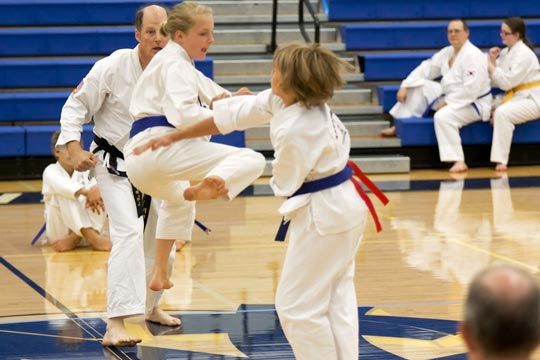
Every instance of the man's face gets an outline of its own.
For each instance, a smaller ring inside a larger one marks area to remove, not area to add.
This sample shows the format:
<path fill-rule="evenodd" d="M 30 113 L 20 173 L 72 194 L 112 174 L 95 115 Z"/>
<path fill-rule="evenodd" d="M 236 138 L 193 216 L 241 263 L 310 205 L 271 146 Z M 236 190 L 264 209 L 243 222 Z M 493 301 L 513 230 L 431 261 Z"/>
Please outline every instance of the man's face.
<path fill-rule="evenodd" d="M 448 32 L 448 40 L 450 44 L 456 48 L 460 48 L 469 38 L 469 31 L 464 29 L 462 21 L 453 21 L 449 23 L 447 30 Z"/>
<path fill-rule="evenodd" d="M 168 38 L 162 36 L 159 31 L 162 22 L 167 21 L 167 15 L 165 9 L 157 6 L 150 6 L 144 10 L 144 14 L 143 16 L 141 30 L 135 30 L 135 36 L 139 44 L 139 55 L 143 63 L 147 64 L 155 54 L 163 48 L 167 44 Z"/>

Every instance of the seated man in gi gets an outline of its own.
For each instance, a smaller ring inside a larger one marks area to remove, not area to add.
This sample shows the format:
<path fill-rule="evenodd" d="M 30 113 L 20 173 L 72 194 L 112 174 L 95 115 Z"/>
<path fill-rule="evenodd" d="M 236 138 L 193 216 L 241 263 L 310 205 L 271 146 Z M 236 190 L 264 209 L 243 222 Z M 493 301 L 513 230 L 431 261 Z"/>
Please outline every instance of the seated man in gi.
<path fill-rule="evenodd" d="M 441 162 L 454 162 L 449 171 L 453 173 L 465 172 L 468 168 L 465 162 L 459 131 L 461 127 L 479 120 L 488 121 L 490 116 L 492 98 L 489 75 L 487 71 L 486 56 L 468 40 L 470 32 L 467 23 L 461 19 L 449 21 L 448 28 L 448 38 L 450 45 L 442 49 L 430 58 L 424 61 L 403 80 L 397 94 L 397 102 L 390 111 L 392 118 L 425 117 L 429 114 L 430 110 L 434 110 L 434 121 Z M 395 127 L 381 131 L 382 136 L 395 136 Z M 441 78 L 440 83 L 433 80 Z"/>

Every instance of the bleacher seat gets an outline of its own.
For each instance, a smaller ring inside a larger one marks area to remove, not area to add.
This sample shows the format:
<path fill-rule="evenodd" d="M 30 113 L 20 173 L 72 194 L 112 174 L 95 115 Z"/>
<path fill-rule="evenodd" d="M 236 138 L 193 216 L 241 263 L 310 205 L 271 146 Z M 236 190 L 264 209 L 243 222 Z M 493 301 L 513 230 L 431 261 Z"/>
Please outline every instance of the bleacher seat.
<path fill-rule="evenodd" d="M 385 81 L 392 80 L 401 82 L 408 74 L 424 60 L 432 56 L 434 52 L 408 52 L 404 53 L 382 53 L 362 54 L 358 55 L 359 61 L 365 80 L 370 81 Z"/>
<path fill-rule="evenodd" d="M 388 113 L 393 106 L 396 102 L 397 92 L 399 88 L 399 84 L 393 84 L 389 85 L 379 85 L 376 87 L 378 102 L 382 107 L 384 113 Z"/>
<path fill-rule="evenodd" d="M 347 50 L 380 50 L 439 49 L 449 45 L 446 32 L 448 21 L 442 22 L 421 22 L 344 24 L 340 26 L 341 37 L 346 45 Z M 503 46 L 499 33 L 501 21 L 468 21 L 471 42 L 481 48 L 488 48 L 494 46 Z M 526 20 L 528 38 L 535 43 L 540 39 L 540 20 Z"/>
<path fill-rule="evenodd" d="M 30 126 L 23 126 L 26 138 L 25 156 L 51 156 L 51 139 L 52 135 L 55 131 L 60 130 L 60 125 L 32 125 Z M 93 138 L 93 125 L 89 124 L 83 126 L 82 141 L 84 148 L 88 150 Z"/>
<path fill-rule="evenodd" d="M 0 126 L 0 157 L 11 157 L 24 156 L 26 144 L 25 129 L 20 126 Z"/>
<path fill-rule="evenodd" d="M 434 127 L 434 122 L 432 117 L 426 118 L 409 118 L 395 119 L 394 123 L 396 127 L 396 135 L 401 141 L 402 147 L 429 146 L 436 146 L 437 144 Z M 461 139 L 463 145 L 482 145 L 491 144 L 493 128 L 489 122 L 478 121 L 468 125 L 460 129 Z M 514 144 L 534 144 L 539 142 L 540 136 L 540 120 L 535 120 L 523 124 L 517 125 L 514 131 L 512 142 Z"/>
<path fill-rule="evenodd" d="M 102 1 L 58 0 L 43 1 L 45 0 L 0 0 L 0 23 L 2 26 L 71 25 L 124 25 L 133 24 L 133 15 L 137 9 L 149 2 L 146 0 L 112 0 Z M 180 0 L 174 1 L 168 0 L 158 2 L 170 7 L 182 1 Z"/>
<path fill-rule="evenodd" d="M 390 20 L 414 20 L 463 18 L 484 19 L 503 18 L 518 15 L 529 17 L 540 17 L 540 2 L 536 0 L 504 1 L 482 0 L 456 0 L 452 1 L 440 0 L 411 0 L 407 1 L 397 0 L 365 0 L 361 1 L 355 0 L 327 0 L 328 17 L 330 21 L 357 21 Z"/>
<path fill-rule="evenodd" d="M 47 88 L 62 87 L 76 87 L 98 59 L 99 58 L 55 58 L 53 59 L 40 59 L 0 60 L 0 88 L 34 88 L 43 87 Z M 213 58 L 207 57 L 205 60 L 195 60 L 195 66 L 208 77 L 213 78 Z"/>
<path fill-rule="evenodd" d="M 0 93 L 0 122 L 32 121 L 41 120 L 59 120 L 61 109 L 70 93 L 63 91 L 49 92 L 33 92 L 11 93 Z"/>

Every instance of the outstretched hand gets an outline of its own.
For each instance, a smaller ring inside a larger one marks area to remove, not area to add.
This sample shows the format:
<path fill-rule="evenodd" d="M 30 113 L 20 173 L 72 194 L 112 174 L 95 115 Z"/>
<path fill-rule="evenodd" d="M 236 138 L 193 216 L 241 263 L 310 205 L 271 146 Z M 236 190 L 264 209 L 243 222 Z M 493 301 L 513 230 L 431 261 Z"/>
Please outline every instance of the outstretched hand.
<path fill-rule="evenodd" d="M 133 154 L 135 155 L 139 155 L 144 152 L 150 149 L 153 151 L 161 147 L 165 147 L 170 145 L 174 141 L 170 135 L 172 134 L 167 134 L 150 140 L 144 144 L 134 148 L 133 150 Z"/>

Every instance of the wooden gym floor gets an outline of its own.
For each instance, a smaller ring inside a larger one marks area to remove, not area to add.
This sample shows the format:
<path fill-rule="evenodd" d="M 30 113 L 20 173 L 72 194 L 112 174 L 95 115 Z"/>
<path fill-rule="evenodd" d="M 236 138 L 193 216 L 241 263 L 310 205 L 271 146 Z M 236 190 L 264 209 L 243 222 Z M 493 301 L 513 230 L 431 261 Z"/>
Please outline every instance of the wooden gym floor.
<path fill-rule="evenodd" d="M 197 217 L 213 230 L 209 236 L 195 229 L 193 243 L 177 254 L 173 278 L 175 285 L 163 298 L 162 307 L 183 319 L 183 327 L 176 329 L 149 324 L 139 317 L 129 319 L 128 330 L 145 340 L 138 346 L 131 348 L 104 348 L 99 344 L 105 330 L 106 278 L 107 254 L 82 248 L 66 253 L 56 253 L 47 247 L 31 246 L 31 241 L 43 223 L 39 181 L 0 182 L 0 359 L 246 359 L 294 359 L 273 308 L 274 296 L 287 243 L 273 242 L 273 236 L 280 220 L 277 210 L 282 200 L 272 197 L 266 180 L 262 179 L 243 196 L 229 202 L 219 201 L 199 202 Z M 472 169 L 462 178 L 452 178 L 445 170 L 413 171 L 409 174 L 370 176 L 389 196 L 390 203 L 385 207 L 375 202 L 384 230 L 377 235 L 370 219 L 357 260 L 356 280 L 360 320 L 360 359 L 465 359 L 464 348 L 455 328 L 462 315 L 462 303 L 467 285 L 478 270 L 490 264 L 511 263 L 524 267 L 537 275 L 540 259 L 540 166 L 510 168 L 507 177 L 499 177 L 490 169 Z"/>

